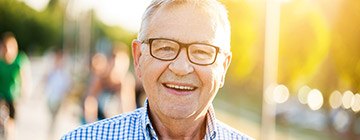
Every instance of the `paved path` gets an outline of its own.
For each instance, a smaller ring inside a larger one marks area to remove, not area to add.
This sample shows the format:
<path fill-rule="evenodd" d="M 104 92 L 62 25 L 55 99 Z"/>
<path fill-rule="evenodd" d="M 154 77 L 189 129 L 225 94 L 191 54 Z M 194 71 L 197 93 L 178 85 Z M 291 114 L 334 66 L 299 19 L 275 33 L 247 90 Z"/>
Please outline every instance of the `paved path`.
<path fill-rule="evenodd" d="M 18 103 L 17 109 L 16 132 L 15 139 L 20 140 L 26 140 L 30 139 L 43 140 L 59 139 L 63 134 L 79 125 L 78 116 L 75 112 L 80 112 L 75 109 L 79 107 L 73 105 L 69 106 L 70 105 L 65 105 L 60 109 L 58 117 L 55 121 L 55 127 L 50 129 L 50 122 L 53 121 L 51 117 L 47 107 L 46 100 L 42 95 L 37 97 L 31 97 L 31 100 L 23 101 L 20 103 Z M 50 133 L 53 132 L 53 135 Z"/>

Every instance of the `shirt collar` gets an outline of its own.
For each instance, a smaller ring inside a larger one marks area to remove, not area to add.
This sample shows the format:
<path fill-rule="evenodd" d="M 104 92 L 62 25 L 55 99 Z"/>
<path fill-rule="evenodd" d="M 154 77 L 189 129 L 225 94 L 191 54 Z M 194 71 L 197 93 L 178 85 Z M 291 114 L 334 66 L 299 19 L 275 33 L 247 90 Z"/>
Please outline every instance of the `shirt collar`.
<path fill-rule="evenodd" d="M 146 138 L 153 139 L 157 139 L 157 136 L 153 127 L 150 120 L 149 115 L 148 108 L 149 110 L 148 103 L 148 99 L 146 99 L 144 103 L 144 108 L 142 108 L 141 116 L 142 118 L 141 117 L 142 122 L 142 126 L 143 132 L 146 137 Z"/>
<path fill-rule="evenodd" d="M 205 139 L 215 139 L 216 135 L 216 123 L 215 112 L 213 106 L 214 105 L 210 105 L 210 106 L 207 113 L 206 120 L 207 124 L 206 122 L 206 130 Z"/>
<path fill-rule="evenodd" d="M 149 113 L 148 109 L 149 109 L 148 103 L 148 99 L 146 99 L 144 103 L 144 107 L 142 110 L 142 114 L 141 116 L 143 132 L 146 134 L 144 134 L 147 138 L 154 139 L 158 139 L 154 129 L 152 125 L 149 117 Z M 207 112 L 206 121 L 206 129 L 205 140 L 208 140 L 215 139 L 216 135 L 216 123 L 215 112 L 212 104 L 210 106 Z"/>

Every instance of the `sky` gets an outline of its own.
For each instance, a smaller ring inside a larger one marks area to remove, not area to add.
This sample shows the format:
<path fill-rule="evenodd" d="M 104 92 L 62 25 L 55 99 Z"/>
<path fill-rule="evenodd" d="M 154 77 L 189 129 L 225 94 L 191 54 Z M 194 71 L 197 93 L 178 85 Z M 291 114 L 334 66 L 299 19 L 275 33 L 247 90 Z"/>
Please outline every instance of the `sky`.
<path fill-rule="evenodd" d="M 107 25 L 117 25 L 125 28 L 131 31 L 138 31 L 140 26 L 141 20 L 142 15 L 150 1 L 151 0 L 77 0 L 73 2 L 74 9 L 88 9 L 93 8 L 95 12 L 97 17 Z M 19 0 L 24 2 L 37 11 L 41 11 L 45 9 L 49 0 Z"/>

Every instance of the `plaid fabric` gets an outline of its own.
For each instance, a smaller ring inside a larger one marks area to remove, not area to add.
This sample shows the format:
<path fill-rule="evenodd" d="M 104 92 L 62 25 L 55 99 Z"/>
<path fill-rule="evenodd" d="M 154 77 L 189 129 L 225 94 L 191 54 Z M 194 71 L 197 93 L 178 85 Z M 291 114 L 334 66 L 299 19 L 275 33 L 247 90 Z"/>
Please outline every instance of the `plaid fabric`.
<path fill-rule="evenodd" d="M 65 135 L 60 139 L 65 140 L 106 140 L 110 139 L 141 140 L 158 140 L 156 133 L 149 119 L 147 108 L 147 102 L 146 100 L 144 107 L 138 109 L 132 112 L 124 114 L 119 115 L 111 118 L 102 120 L 94 123 L 85 125 L 78 128 L 72 131 Z M 220 121 L 216 120 L 213 107 L 211 106 L 207 114 L 207 127 L 206 134 L 204 138 L 206 140 L 251 140 L 251 138 L 224 124 Z"/>

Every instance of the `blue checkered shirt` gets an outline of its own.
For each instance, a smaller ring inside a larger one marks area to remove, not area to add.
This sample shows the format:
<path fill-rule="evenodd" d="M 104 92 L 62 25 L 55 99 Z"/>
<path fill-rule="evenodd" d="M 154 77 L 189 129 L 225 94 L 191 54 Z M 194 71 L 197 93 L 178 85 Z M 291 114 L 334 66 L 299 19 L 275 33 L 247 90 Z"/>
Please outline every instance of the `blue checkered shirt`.
<path fill-rule="evenodd" d="M 117 139 L 134 140 L 158 140 L 157 135 L 150 121 L 148 114 L 147 101 L 146 101 L 144 107 L 138 109 L 132 112 L 118 115 L 114 117 L 106 119 L 90 124 L 82 126 L 70 132 L 62 137 L 62 140 L 100 140 Z M 214 110 L 211 105 L 207 114 L 207 118 L 206 133 L 204 139 L 207 140 L 253 140 L 249 136 L 245 135 L 230 127 L 221 122 L 215 118 Z"/>

